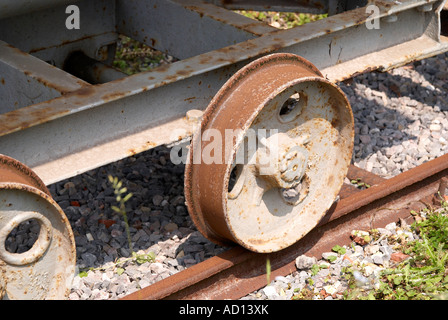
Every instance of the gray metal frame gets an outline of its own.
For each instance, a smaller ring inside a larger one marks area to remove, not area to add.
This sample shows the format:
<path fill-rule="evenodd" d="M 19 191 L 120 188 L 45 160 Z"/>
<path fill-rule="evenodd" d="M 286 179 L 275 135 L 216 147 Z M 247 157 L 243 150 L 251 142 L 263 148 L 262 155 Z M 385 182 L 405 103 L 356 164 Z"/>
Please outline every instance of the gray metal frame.
<path fill-rule="evenodd" d="M 159 0 L 116 0 L 88 0 L 74 1 L 81 11 L 81 27 L 78 31 L 65 29 L 65 13 L 66 1 L 59 0 L 45 6 L 27 10 L 16 7 L 0 18 L 0 152 L 22 162 L 33 169 L 47 185 L 157 146 L 187 139 L 191 136 L 195 122 L 186 118 L 187 111 L 194 109 L 204 110 L 216 92 L 234 72 L 255 58 L 274 52 L 288 52 L 298 54 L 315 64 L 327 78 L 335 82 L 348 78 L 360 72 L 378 69 L 385 70 L 440 53 L 448 50 L 448 38 L 440 33 L 440 12 L 445 1 L 404 0 L 400 1 L 369 1 L 379 7 L 379 15 L 373 15 L 363 7 L 332 15 L 325 19 L 287 30 L 279 30 L 237 14 L 219 5 L 201 1 Z M 108 62 L 118 34 L 124 34 L 181 59 L 171 64 L 102 84 L 92 85 L 62 70 L 66 58 L 71 52 L 80 50 L 93 59 Z M 370 29 L 365 25 L 373 19 L 380 19 L 380 29 Z M 21 1 L 3 1 L 3 5 Z"/>

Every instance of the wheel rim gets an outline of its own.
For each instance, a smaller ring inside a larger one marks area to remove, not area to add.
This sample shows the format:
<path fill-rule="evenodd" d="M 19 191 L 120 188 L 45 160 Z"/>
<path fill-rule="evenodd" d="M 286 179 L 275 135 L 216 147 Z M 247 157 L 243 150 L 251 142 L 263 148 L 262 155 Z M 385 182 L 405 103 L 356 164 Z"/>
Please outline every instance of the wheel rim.
<path fill-rule="evenodd" d="M 272 54 L 256 60 L 240 70 L 221 88 L 207 108 L 203 116 L 200 129 L 193 136 L 185 176 L 185 194 L 190 215 L 201 233 L 211 241 L 224 245 L 235 242 L 250 250 L 258 252 L 271 252 L 280 250 L 298 241 L 316 225 L 334 201 L 341 187 L 350 163 L 353 144 L 353 116 L 348 102 L 341 90 L 323 78 L 320 72 L 311 63 L 293 54 Z M 217 136 L 226 137 L 226 131 L 234 134 L 231 139 L 223 138 L 221 142 L 204 137 L 205 132 L 215 132 Z M 212 157 L 214 161 L 202 161 L 210 154 L 211 145 L 216 147 Z M 229 187 L 232 170 L 236 177 L 235 183 Z M 219 157 L 215 155 L 218 145 L 222 151 Z"/>
<path fill-rule="evenodd" d="M 0 155 L 0 272 L 3 276 L 3 284 L 0 288 L 3 294 L 3 299 L 15 300 L 32 299 L 64 299 L 68 296 L 75 271 L 76 255 L 75 242 L 69 222 L 64 213 L 57 203 L 52 199 L 48 190 L 43 183 L 33 171 L 14 159 Z M 16 227 L 33 219 L 39 227 L 38 235 L 36 240 L 29 249 L 22 253 L 10 252 L 6 247 L 7 238 Z"/>
<path fill-rule="evenodd" d="M 0 182 L 12 182 L 21 183 L 27 185 L 32 186 L 42 191 L 51 196 L 51 194 L 41 179 L 29 168 L 20 162 L 13 158 L 0 154 Z"/>

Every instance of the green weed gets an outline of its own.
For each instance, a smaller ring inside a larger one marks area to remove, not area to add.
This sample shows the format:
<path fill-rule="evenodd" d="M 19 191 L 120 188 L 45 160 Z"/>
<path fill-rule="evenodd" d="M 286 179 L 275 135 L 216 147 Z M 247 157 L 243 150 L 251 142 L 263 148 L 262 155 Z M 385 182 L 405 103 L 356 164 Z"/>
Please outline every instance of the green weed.
<path fill-rule="evenodd" d="M 364 182 L 363 182 L 361 178 L 355 178 L 357 179 L 352 179 L 350 182 L 358 188 L 369 188 L 372 186 L 368 184 Z"/>
<path fill-rule="evenodd" d="M 304 24 L 322 19 L 328 16 L 327 14 L 310 14 L 304 13 L 284 12 L 262 11 L 254 11 L 240 10 L 234 11 L 245 16 L 252 19 L 269 23 L 277 26 L 282 29 L 287 29 L 296 27 Z"/>
<path fill-rule="evenodd" d="M 136 253 L 133 249 L 132 242 L 127 214 L 125 203 L 133 196 L 132 192 L 127 194 L 127 188 L 123 186 L 122 182 L 116 177 L 109 175 L 108 178 L 113 187 L 115 196 L 119 206 L 111 206 L 111 209 L 117 213 L 123 216 L 124 219 L 129 248 L 132 255 L 131 259 L 135 260 L 138 264 L 142 264 L 146 262 L 155 262 L 155 255 L 152 251 L 146 254 L 140 254 Z"/>
<path fill-rule="evenodd" d="M 392 268 L 386 268 L 380 272 L 373 289 L 367 290 L 363 290 L 355 284 L 353 273 L 346 270 L 346 278 L 349 283 L 350 289 L 344 296 L 345 299 L 357 299 L 361 300 L 370 299 L 393 300 L 419 300 L 442 299 L 447 295 L 448 289 L 448 272 L 446 268 L 448 261 L 448 248 L 447 244 L 448 234 L 448 218 L 446 215 L 446 210 L 439 211 L 429 210 L 425 210 L 426 219 L 412 224 L 411 228 L 419 234 L 420 239 L 402 244 L 402 251 L 412 257 L 404 261 Z"/>
<path fill-rule="evenodd" d="M 119 35 L 118 43 L 113 63 L 113 67 L 129 75 L 149 70 L 160 65 L 160 63 L 167 62 L 168 57 L 167 55 L 144 44 L 125 36 Z"/>

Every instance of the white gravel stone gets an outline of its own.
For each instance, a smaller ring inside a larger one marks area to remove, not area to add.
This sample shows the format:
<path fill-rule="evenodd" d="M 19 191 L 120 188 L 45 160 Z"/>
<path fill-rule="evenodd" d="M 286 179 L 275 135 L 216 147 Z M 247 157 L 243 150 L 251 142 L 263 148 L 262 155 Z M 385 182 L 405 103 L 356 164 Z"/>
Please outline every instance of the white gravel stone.
<path fill-rule="evenodd" d="M 274 299 L 279 296 L 275 287 L 273 286 L 267 286 L 262 289 L 264 293 L 268 298 L 269 299 Z"/>
<path fill-rule="evenodd" d="M 312 267 L 313 265 L 317 263 L 317 259 L 314 257 L 309 257 L 305 255 L 300 255 L 302 256 L 297 257 L 295 261 L 296 267 L 300 270 L 308 269 Z"/>

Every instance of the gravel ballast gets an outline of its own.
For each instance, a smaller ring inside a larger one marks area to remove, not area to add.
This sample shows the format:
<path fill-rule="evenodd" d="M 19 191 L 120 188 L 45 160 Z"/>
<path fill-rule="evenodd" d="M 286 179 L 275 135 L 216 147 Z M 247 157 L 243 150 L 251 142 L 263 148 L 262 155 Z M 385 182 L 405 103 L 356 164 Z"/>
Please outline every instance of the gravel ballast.
<path fill-rule="evenodd" d="M 50 191 L 69 219 L 75 237 L 78 273 L 75 277 L 69 299 L 74 300 L 101 299 L 117 299 L 207 259 L 227 249 L 211 243 L 199 233 L 188 215 L 183 192 L 184 165 L 172 165 L 168 148 L 162 146 L 71 178 L 49 186 Z M 351 103 L 355 119 L 355 145 L 353 155 L 353 164 L 383 177 L 389 178 L 448 152 L 448 54 L 443 54 L 384 73 L 372 72 L 339 84 Z M 335 299 L 344 288 L 344 284 L 340 277 L 340 267 L 349 262 L 338 254 L 335 260 L 329 264 L 328 257 L 321 258 L 297 257 L 297 271 L 291 275 L 274 279 L 272 284 L 249 295 L 244 299 L 286 299 L 291 297 L 291 291 L 307 284 L 308 278 L 313 278 L 314 290 L 330 293 L 322 295 L 321 299 Z M 387 240 L 368 248 L 359 245 L 348 248 L 351 261 L 365 261 L 371 266 L 372 274 L 393 255 L 395 249 L 388 245 Z M 108 175 L 117 176 L 134 196 L 126 203 L 133 248 L 140 260 L 133 258 L 129 249 L 123 217 L 113 211 L 110 206 L 117 205 L 112 187 L 108 180 Z M 311 263 L 327 263 L 328 267 L 313 275 L 307 266 Z M 384 228 L 385 232 L 410 232 L 397 223 Z M 149 262 L 144 259 L 152 256 L 154 260 Z"/>

